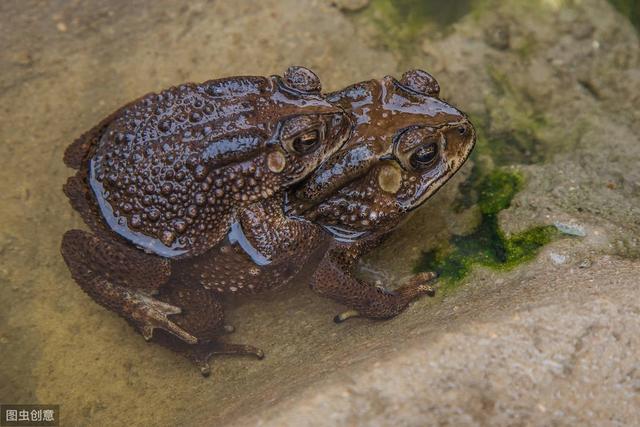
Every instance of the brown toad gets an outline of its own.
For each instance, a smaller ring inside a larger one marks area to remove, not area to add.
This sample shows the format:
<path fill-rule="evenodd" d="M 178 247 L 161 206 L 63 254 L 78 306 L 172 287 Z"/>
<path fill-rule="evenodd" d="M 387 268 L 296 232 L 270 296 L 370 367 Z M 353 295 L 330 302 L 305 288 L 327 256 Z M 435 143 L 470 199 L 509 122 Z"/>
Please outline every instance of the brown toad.
<path fill-rule="evenodd" d="M 337 323 L 354 316 L 383 319 L 397 315 L 417 296 L 434 292 L 426 283 L 436 277 L 436 273 L 420 273 L 394 290 L 372 285 L 353 276 L 358 259 L 381 243 L 397 225 L 445 184 L 463 166 L 476 142 L 475 130 L 465 114 L 439 99 L 439 85 L 432 76 L 422 70 L 413 70 L 404 74 L 400 82 L 391 77 L 359 83 L 327 96 L 327 100 L 342 107 L 351 114 L 356 125 L 350 139 L 343 148 L 318 167 L 289 198 L 289 214 L 300 216 L 317 225 L 334 238 L 315 271 L 311 285 L 313 291 L 348 306 L 349 310 L 334 317 Z"/>
<path fill-rule="evenodd" d="M 133 321 L 146 338 L 151 338 L 154 328 L 163 328 L 190 342 L 197 340 L 169 320 L 166 315 L 178 313 L 180 309 L 159 302 L 150 297 L 170 277 L 172 260 L 195 258 L 217 246 L 235 226 L 239 212 L 246 207 L 268 198 L 308 175 L 325 158 L 341 147 L 351 131 L 349 119 L 341 108 L 326 102 L 320 95 L 320 83 L 316 75 L 303 67 L 290 67 L 283 77 L 235 77 L 173 87 L 158 94 L 149 94 L 119 109 L 73 143 L 65 152 L 65 163 L 79 171 L 63 187 L 72 204 L 92 230 L 93 234 L 71 229 L 63 238 L 62 253 L 76 281 L 97 301 Z"/>

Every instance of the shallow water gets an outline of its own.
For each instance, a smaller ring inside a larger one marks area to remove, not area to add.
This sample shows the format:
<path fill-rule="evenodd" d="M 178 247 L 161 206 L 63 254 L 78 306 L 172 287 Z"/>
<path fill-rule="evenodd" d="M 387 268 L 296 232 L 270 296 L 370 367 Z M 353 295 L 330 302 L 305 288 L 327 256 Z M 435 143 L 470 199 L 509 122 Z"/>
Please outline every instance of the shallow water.
<path fill-rule="evenodd" d="M 340 307 L 311 293 L 303 283 L 237 304 L 228 317 L 238 329 L 232 340 L 260 346 L 268 353 L 265 361 L 222 357 L 213 362 L 211 377 L 205 381 L 191 364 L 163 348 L 145 343 L 125 322 L 92 302 L 72 281 L 59 253 L 60 238 L 67 229 L 84 227 L 60 190 L 71 171 L 62 164 L 63 149 L 75 138 L 120 105 L 147 92 L 186 81 L 200 81 L 228 75 L 281 73 L 291 64 L 306 64 L 319 74 L 327 91 L 358 81 L 390 74 L 398 76 L 408 67 L 424 67 L 437 75 L 446 97 L 469 113 L 485 135 L 471 163 L 366 263 L 384 277 L 397 280 L 413 272 L 425 252 L 448 244 L 453 235 L 469 235 L 480 222 L 476 183 L 497 166 L 525 171 L 525 190 L 514 198 L 504 233 L 552 224 L 554 219 L 567 216 L 604 227 L 610 240 L 587 249 L 596 253 L 611 253 L 632 257 L 638 255 L 637 183 L 632 169 L 638 150 L 624 141 L 636 132 L 638 98 L 615 83 L 638 64 L 637 42 L 630 24 L 605 1 L 578 2 L 543 0 L 526 7 L 510 1 L 499 7 L 490 1 L 449 2 L 446 8 L 433 6 L 440 2 L 372 0 L 367 8 L 355 12 L 342 10 L 328 1 L 286 1 L 192 2 L 176 7 L 172 1 L 13 1 L 0 3 L 0 190 L 0 354 L 0 402 L 61 404 L 62 425 L 195 425 L 203 421 L 222 422 L 257 413 L 301 392 L 332 373 L 394 351 L 410 338 L 424 337 L 460 320 L 437 310 L 442 299 L 422 300 L 401 316 L 387 323 L 359 321 L 338 328 L 330 320 Z M 593 173 L 606 182 L 598 191 L 577 194 L 568 188 L 591 182 L 594 176 L 550 174 L 545 165 L 564 156 L 581 164 L 598 164 L 602 152 L 592 140 L 602 140 L 602 134 L 618 136 L 616 167 Z M 550 65 L 559 57 L 570 63 L 567 70 Z M 511 32 L 507 43 L 502 30 L 507 22 Z M 596 42 L 608 48 L 606 56 L 594 47 Z M 590 105 L 587 109 L 571 111 L 571 105 Z M 547 47 L 555 36 L 559 47 Z M 541 35 L 558 27 L 559 34 Z M 638 3 L 628 2 L 637 15 Z M 543 199 L 558 192 L 558 200 Z M 546 78 L 552 90 L 544 93 Z"/>

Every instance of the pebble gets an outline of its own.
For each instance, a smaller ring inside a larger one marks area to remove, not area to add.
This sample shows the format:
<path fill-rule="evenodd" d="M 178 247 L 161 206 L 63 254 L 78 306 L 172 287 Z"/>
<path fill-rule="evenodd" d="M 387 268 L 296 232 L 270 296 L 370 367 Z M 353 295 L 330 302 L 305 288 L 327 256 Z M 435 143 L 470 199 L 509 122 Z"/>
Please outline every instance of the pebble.
<path fill-rule="evenodd" d="M 592 263 L 591 260 L 587 259 L 583 259 L 579 264 L 579 268 L 587 268 L 591 267 Z"/>
<path fill-rule="evenodd" d="M 557 221 L 553 223 L 557 230 L 565 234 L 581 237 L 586 237 L 586 232 L 584 227 L 580 225 L 576 224 L 572 224 L 564 223 Z"/>
<path fill-rule="evenodd" d="M 565 264 L 568 258 L 566 255 L 561 254 L 554 252 L 550 252 L 549 257 L 554 264 L 558 265 Z"/>

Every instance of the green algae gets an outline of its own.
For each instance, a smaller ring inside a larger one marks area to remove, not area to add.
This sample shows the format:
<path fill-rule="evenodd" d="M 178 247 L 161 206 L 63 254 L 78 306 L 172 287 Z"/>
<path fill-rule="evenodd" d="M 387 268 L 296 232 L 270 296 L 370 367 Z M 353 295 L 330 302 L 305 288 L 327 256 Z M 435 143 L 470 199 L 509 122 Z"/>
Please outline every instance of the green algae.
<path fill-rule="evenodd" d="M 609 3 L 613 5 L 618 11 L 629 19 L 636 29 L 640 31 L 640 1 L 636 0 L 609 0 Z"/>
<path fill-rule="evenodd" d="M 483 179 L 478 188 L 479 200 L 478 205 L 482 213 L 488 215 L 494 215 L 510 206 L 511 201 L 515 195 L 522 187 L 522 178 L 519 174 L 515 173 L 504 172 L 499 170 L 495 170 Z"/>
<path fill-rule="evenodd" d="M 467 275 L 474 264 L 501 270 L 507 270 L 533 258 L 543 246 L 550 242 L 558 233 L 554 226 L 539 226 L 507 237 L 498 225 L 498 213 L 509 207 L 513 198 L 523 185 L 523 177 L 518 173 L 495 168 L 477 183 L 478 203 L 481 219 L 478 225 L 469 235 L 453 235 L 447 246 L 424 252 L 414 272 L 435 271 L 440 274 L 440 283 L 443 290 L 451 289 Z"/>

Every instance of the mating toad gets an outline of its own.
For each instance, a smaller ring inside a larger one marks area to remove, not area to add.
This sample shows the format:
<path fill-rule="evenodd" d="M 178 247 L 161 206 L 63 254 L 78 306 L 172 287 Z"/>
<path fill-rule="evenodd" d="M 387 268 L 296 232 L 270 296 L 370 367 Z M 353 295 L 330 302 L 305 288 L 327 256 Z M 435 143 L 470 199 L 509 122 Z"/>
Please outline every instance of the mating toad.
<path fill-rule="evenodd" d="M 67 164 L 80 170 L 65 186 L 65 192 L 95 234 L 73 229 L 65 234 L 61 250 L 75 280 L 95 300 L 126 318 L 146 337 L 170 347 L 200 364 L 204 374 L 209 371 L 208 360 L 213 354 L 264 354 L 256 347 L 222 342 L 220 337 L 233 329 L 224 324 L 223 304 L 227 295 L 251 294 L 287 283 L 304 265 L 316 267 L 311 286 L 315 292 L 344 303 L 350 309 L 336 318 L 337 322 L 356 315 L 384 319 L 400 313 L 415 297 L 433 291 L 428 283 L 436 275 L 423 272 L 395 290 L 386 290 L 353 277 L 358 258 L 381 242 L 408 212 L 422 204 L 462 166 L 475 142 L 475 131 L 463 113 L 439 99 L 439 85 L 429 74 L 418 70 L 407 72 L 399 82 L 391 77 L 363 82 L 321 97 L 317 78 L 307 69 L 293 68 L 283 78 L 231 78 L 194 85 L 151 96 L 124 107 L 72 145 L 66 153 Z M 189 105 L 173 106 L 181 91 L 189 95 Z M 200 115 L 209 104 L 212 116 L 189 119 L 194 110 Z M 163 126 L 167 102 L 170 106 L 171 125 Z M 125 160 L 118 151 L 121 146 L 130 151 Z M 199 177 L 200 166 L 206 167 L 205 178 Z M 164 183 L 171 182 L 171 191 L 164 191 Z M 147 185 L 153 198 L 147 202 Z M 136 132 L 122 131 L 132 125 Z M 308 151 L 294 147 L 315 147 Z M 191 207 L 199 214 L 190 216 Z"/>

